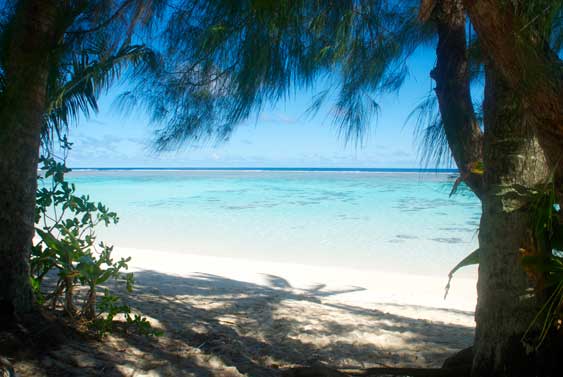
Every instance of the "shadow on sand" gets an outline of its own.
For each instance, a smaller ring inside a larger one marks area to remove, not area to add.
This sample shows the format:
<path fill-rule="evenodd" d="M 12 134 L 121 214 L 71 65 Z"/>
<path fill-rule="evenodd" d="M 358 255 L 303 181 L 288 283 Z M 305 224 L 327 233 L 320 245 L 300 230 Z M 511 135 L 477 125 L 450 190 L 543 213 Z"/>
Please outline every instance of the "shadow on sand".
<path fill-rule="evenodd" d="M 265 285 L 256 284 L 203 273 L 197 273 L 182 277 L 147 270 L 136 273 L 136 286 L 133 294 L 124 295 L 124 300 L 135 310 L 152 319 L 165 335 L 158 338 L 148 338 L 136 335 L 112 336 L 106 342 L 87 345 L 96 349 L 90 356 L 80 355 L 85 346 L 59 350 L 52 361 L 82 359 L 82 365 L 75 360 L 72 364 L 81 368 L 77 375 L 136 376 L 277 376 L 281 368 L 297 365 L 308 365 L 319 362 L 338 367 L 357 368 L 379 366 L 439 366 L 446 357 L 472 343 L 473 328 L 415 319 L 374 309 L 349 305 L 331 298 L 342 293 L 364 290 L 360 287 L 330 291 L 322 284 L 304 290 L 293 288 L 289 282 L 278 276 L 264 275 Z M 456 311 L 461 316 L 473 313 Z"/>

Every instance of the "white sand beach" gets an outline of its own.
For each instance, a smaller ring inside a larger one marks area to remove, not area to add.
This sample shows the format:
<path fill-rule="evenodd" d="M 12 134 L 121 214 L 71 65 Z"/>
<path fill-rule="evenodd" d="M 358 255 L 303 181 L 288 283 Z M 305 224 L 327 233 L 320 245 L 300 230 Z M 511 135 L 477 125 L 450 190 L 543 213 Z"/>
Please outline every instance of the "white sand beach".
<path fill-rule="evenodd" d="M 192 255 L 170 252 L 120 248 L 116 255 L 133 256 L 130 266 L 136 277 L 136 289 L 129 299 L 131 306 L 150 318 L 166 334 L 158 340 L 160 346 L 179 356 L 178 360 L 195 357 L 200 364 L 251 376 L 268 374 L 262 368 L 278 368 L 319 362 L 342 368 L 360 368 L 376 366 L 414 366 L 439 367 L 449 355 L 472 344 L 474 320 L 473 311 L 476 300 L 475 280 L 467 277 L 455 278 L 448 299 L 443 299 L 446 277 L 404 275 L 365 270 L 354 270 Z M 172 376 L 176 367 L 168 365 L 158 373 Z"/>
<path fill-rule="evenodd" d="M 472 344 L 474 332 L 473 309 L 476 300 L 475 279 L 465 276 L 454 279 L 448 300 L 443 299 L 446 276 L 420 276 L 379 272 L 370 270 L 356 270 L 195 255 L 166 251 L 115 248 L 115 257 L 131 255 L 130 269 L 136 276 L 135 290 L 130 294 L 120 285 L 112 287 L 135 312 L 148 318 L 154 327 L 161 329 L 164 335 L 154 338 L 117 332 L 106 337 L 104 342 L 72 342 L 57 350 L 50 352 L 38 364 L 23 362 L 15 366 L 20 376 L 49 376 L 50 367 L 72 375 L 91 376 L 180 376 L 259 377 L 280 376 L 286 368 L 320 363 L 338 369 L 357 369 L 373 367 L 440 367 L 446 358 Z"/>
<path fill-rule="evenodd" d="M 142 277 L 138 284 L 159 286 L 158 278 L 147 279 L 151 272 L 173 276 L 205 279 L 205 275 L 212 275 L 225 279 L 224 284 L 237 282 L 253 284 L 265 288 L 322 298 L 327 301 L 341 302 L 368 308 L 372 305 L 409 306 L 408 313 L 417 318 L 433 320 L 452 321 L 459 325 L 473 326 L 473 319 L 465 315 L 457 317 L 453 313 L 474 311 L 476 301 L 476 278 L 470 274 L 454 277 L 448 296 L 444 299 L 444 289 L 447 282 L 447 272 L 442 276 L 429 276 L 366 270 L 273 262 L 255 261 L 246 259 L 205 256 L 179 252 L 122 248 L 116 248 L 116 256 L 131 256 L 132 260 L 129 264 L 130 270 Z M 432 308 L 452 313 L 452 317 L 433 316 Z"/>

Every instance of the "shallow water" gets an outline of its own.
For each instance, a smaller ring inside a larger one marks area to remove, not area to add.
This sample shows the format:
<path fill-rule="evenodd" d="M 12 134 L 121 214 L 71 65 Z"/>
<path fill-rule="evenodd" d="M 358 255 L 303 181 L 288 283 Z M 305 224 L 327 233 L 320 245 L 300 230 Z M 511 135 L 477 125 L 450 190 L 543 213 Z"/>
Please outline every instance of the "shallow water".
<path fill-rule="evenodd" d="M 449 269 L 476 247 L 478 226 L 481 210 L 479 201 L 466 190 L 462 190 L 452 198 L 448 198 L 454 179 L 451 174 L 390 172 L 264 171 L 134 171 L 77 171 L 69 174 L 69 179 L 76 183 L 79 192 L 89 194 L 95 201 L 101 201 L 119 214 L 119 225 L 99 231 L 100 238 L 121 247 L 183 251 L 190 253 L 320 265 L 327 265 L 446 276 Z"/>

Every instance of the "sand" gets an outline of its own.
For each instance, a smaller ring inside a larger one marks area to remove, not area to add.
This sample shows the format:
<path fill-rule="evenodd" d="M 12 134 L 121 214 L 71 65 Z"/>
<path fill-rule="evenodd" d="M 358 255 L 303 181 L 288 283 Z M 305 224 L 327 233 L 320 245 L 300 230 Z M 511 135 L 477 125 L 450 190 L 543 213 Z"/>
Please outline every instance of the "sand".
<path fill-rule="evenodd" d="M 264 262 L 159 251 L 115 248 L 115 256 L 131 256 L 130 269 L 136 276 L 136 289 L 129 295 L 121 288 L 114 288 L 136 312 L 147 317 L 155 327 L 163 331 L 163 336 L 156 338 L 115 334 L 108 336 L 104 342 L 74 343 L 50 353 L 37 363 L 21 363 L 15 367 L 21 376 L 50 376 L 55 369 L 71 375 L 92 376 L 278 376 L 284 368 L 321 363 L 332 367 L 353 369 L 383 366 L 404 367 L 439 367 L 448 356 L 472 344 L 474 332 L 473 308 L 476 302 L 475 279 L 466 277 L 455 278 L 447 301 L 443 299 L 445 276 L 418 276 L 395 273 Z"/>
<path fill-rule="evenodd" d="M 135 272 L 137 289 L 130 304 L 149 317 L 176 341 L 182 340 L 204 352 L 223 356 L 223 365 L 237 367 L 240 372 L 256 375 L 253 367 L 279 367 L 319 362 L 343 368 L 359 368 L 375 366 L 440 366 L 447 356 L 472 344 L 474 329 L 473 311 L 476 303 L 475 278 L 462 277 L 454 279 L 448 299 L 443 299 L 446 276 L 418 276 L 384 272 L 253 261 L 241 259 L 204 256 L 170 252 L 120 248 L 117 255 L 132 256 L 131 270 Z M 247 365 L 237 365 L 237 357 L 248 361 Z"/>

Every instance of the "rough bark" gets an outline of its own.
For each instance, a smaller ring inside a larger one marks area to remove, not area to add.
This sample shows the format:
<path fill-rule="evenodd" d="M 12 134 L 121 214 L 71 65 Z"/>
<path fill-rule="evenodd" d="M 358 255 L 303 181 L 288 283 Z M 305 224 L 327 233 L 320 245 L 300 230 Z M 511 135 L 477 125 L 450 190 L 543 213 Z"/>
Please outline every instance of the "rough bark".
<path fill-rule="evenodd" d="M 560 106 L 561 85 L 558 76 L 551 82 L 536 78 L 529 79 L 528 62 L 517 61 L 522 55 L 516 56 L 515 30 L 497 23 L 507 14 L 488 14 L 482 4 L 498 6 L 498 2 L 484 0 L 466 1 L 473 23 L 485 22 L 476 27 L 488 58 L 485 104 L 485 135 L 483 136 L 476 124 L 470 97 L 466 50 L 465 18 L 462 0 L 443 0 L 436 2 L 433 17 L 438 27 L 437 65 L 432 74 L 437 83 L 436 90 L 448 142 L 458 166 L 462 172 L 469 162 L 483 160 L 485 167 L 484 182 L 468 182 L 482 200 L 483 210 L 479 239 L 481 249 L 476 317 L 477 326 L 473 367 L 473 376 L 518 376 L 555 375 L 548 365 L 554 365 L 548 353 L 538 354 L 527 353 L 520 339 L 542 304 L 542 297 L 535 296 L 533 282 L 529 281 L 520 262 L 521 249 L 533 250 L 533 240 L 529 202 L 523 191 L 546 181 L 551 170 L 562 157 L 563 138 L 557 136 L 563 124 L 560 120 L 562 106 Z M 545 75 L 557 73 L 557 59 L 546 58 L 543 62 L 536 62 L 535 71 L 545 69 Z"/>
<path fill-rule="evenodd" d="M 529 115 L 512 89 L 494 69 L 487 67 L 484 109 L 484 121 L 485 125 L 484 140 L 485 189 L 482 199 L 483 211 L 479 230 L 480 258 L 478 288 L 478 302 L 476 312 L 476 334 L 474 347 L 473 376 L 536 376 L 540 367 L 536 362 L 535 356 L 526 352 L 520 339 L 540 307 L 542 299 L 534 293 L 534 286 L 526 274 L 520 260 L 522 250 L 535 250 L 532 231 L 532 215 L 526 190 L 531 189 L 546 181 L 550 172 L 544 152 L 538 141 L 534 125 L 536 118 Z"/>
<path fill-rule="evenodd" d="M 510 1 L 486 0 L 464 0 L 472 23 L 487 57 L 511 90 L 526 97 L 522 104 L 536 119 L 535 124 L 540 142 L 546 152 L 551 166 L 558 166 L 558 175 L 561 180 L 563 176 L 563 91 L 563 63 L 554 51 L 550 49 L 547 42 L 534 32 L 534 23 L 523 21 Z"/>
<path fill-rule="evenodd" d="M 32 295 L 29 280 L 29 258 L 34 231 L 35 199 L 37 180 L 37 169 L 41 127 L 46 101 L 46 95 L 49 55 L 54 44 L 55 5 L 53 1 L 30 1 L 21 2 L 16 12 L 13 25 L 8 35 L 8 47 L 4 73 L 6 85 L 0 104 L 0 316 L 6 318 L 30 312 L 33 308 Z"/>
<path fill-rule="evenodd" d="M 465 31 L 466 19 L 464 8 L 461 0 L 441 0 L 436 3 L 434 15 L 438 33 L 437 58 L 436 66 L 430 75 L 436 82 L 436 93 L 444 129 L 453 158 L 463 175 L 468 174 L 465 181 L 478 197 L 481 196 L 483 181 L 481 176 L 469 172 L 471 164 L 482 161 L 482 133 L 476 119 L 470 93 L 470 82 L 466 44 L 466 35 Z"/>

